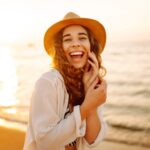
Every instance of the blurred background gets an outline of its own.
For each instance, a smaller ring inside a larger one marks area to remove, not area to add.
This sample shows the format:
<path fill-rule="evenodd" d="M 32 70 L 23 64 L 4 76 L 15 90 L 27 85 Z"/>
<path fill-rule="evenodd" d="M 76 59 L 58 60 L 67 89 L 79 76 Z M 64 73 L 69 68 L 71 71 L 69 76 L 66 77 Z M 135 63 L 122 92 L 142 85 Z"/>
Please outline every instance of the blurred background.
<path fill-rule="evenodd" d="M 108 125 L 108 131 L 105 140 L 107 141 L 122 142 L 128 144 L 134 144 L 150 148 L 150 66 L 150 0 L 75 0 L 77 1 L 69 0 L 0 0 L 0 82 L 0 124 L 7 125 L 7 122 L 13 122 L 21 125 L 26 128 L 28 117 L 30 102 L 30 98 L 35 82 L 43 72 L 49 70 L 50 58 L 46 53 L 43 46 L 43 36 L 48 27 L 54 23 L 62 19 L 67 12 L 72 11 L 83 17 L 92 18 L 100 21 L 105 26 L 107 34 L 107 41 L 106 46 L 102 55 L 103 63 L 107 70 L 107 73 L 105 77 L 108 83 L 108 97 L 106 105 L 105 103 L 104 118 Z"/>

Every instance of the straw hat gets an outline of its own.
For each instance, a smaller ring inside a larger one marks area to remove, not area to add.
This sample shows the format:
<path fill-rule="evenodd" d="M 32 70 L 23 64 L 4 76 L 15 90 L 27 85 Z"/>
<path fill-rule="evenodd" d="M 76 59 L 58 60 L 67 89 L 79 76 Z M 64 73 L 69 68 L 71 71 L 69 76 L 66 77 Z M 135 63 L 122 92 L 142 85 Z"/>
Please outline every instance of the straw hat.
<path fill-rule="evenodd" d="M 100 54 L 103 50 L 105 45 L 106 39 L 106 32 L 104 26 L 99 22 L 93 19 L 86 18 L 82 18 L 76 14 L 72 12 L 70 12 L 66 14 L 62 20 L 56 23 L 49 27 L 44 36 L 44 45 L 45 49 L 48 54 L 49 55 L 53 54 L 54 50 L 54 36 L 62 29 L 67 26 L 72 25 L 81 25 L 91 30 L 93 33 L 95 37 L 100 44 L 102 48 Z"/>

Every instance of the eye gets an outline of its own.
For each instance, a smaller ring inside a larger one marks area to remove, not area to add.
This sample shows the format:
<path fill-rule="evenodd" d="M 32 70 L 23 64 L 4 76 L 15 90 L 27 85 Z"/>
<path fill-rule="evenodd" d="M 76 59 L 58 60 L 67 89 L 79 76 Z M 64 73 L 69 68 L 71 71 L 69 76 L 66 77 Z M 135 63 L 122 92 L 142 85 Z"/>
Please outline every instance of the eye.
<path fill-rule="evenodd" d="M 80 40 L 86 40 L 88 38 L 86 37 L 79 37 Z"/>
<path fill-rule="evenodd" d="M 67 38 L 63 39 L 63 42 L 67 42 L 71 41 L 71 38 Z"/>

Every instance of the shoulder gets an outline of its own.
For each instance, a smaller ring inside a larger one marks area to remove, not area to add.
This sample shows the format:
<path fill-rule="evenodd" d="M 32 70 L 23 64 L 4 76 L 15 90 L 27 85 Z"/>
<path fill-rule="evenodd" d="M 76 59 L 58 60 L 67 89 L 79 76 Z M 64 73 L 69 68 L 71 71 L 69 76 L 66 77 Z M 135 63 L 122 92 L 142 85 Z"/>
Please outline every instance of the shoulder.
<path fill-rule="evenodd" d="M 42 74 L 38 80 L 37 79 L 36 86 L 40 85 L 38 86 L 40 86 L 44 84 L 45 86 L 45 84 L 53 86 L 53 87 L 58 86 L 58 85 L 63 83 L 64 85 L 64 80 L 62 76 L 59 72 L 59 71 L 53 68 L 50 69 L 50 70 Z"/>
<path fill-rule="evenodd" d="M 46 72 L 41 75 L 40 79 L 44 79 L 49 81 L 53 81 L 58 80 L 58 79 L 63 81 L 63 78 L 59 71 L 54 68 L 52 68 L 47 72 Z"/>

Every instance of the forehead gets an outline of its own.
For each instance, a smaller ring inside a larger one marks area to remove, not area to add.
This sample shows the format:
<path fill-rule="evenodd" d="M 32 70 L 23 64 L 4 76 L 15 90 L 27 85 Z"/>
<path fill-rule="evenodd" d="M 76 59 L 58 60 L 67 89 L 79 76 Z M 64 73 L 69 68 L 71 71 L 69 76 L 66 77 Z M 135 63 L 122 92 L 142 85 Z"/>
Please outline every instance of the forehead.
<path fill-rule="evenodd" d="M 86 29 L 82 26 L 80 25 L 71 25 L 67 27 L 63 30 L 63 35 L 68 34 L 81 33 L 87 33 Z"/>

